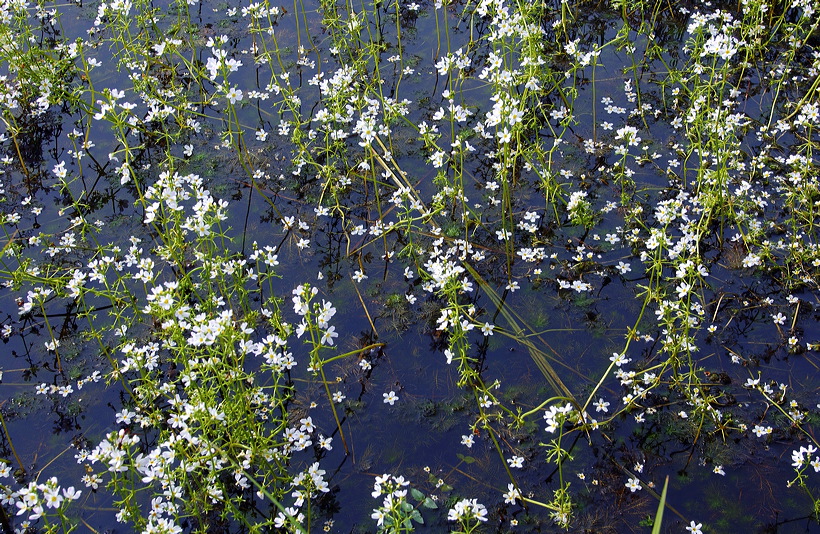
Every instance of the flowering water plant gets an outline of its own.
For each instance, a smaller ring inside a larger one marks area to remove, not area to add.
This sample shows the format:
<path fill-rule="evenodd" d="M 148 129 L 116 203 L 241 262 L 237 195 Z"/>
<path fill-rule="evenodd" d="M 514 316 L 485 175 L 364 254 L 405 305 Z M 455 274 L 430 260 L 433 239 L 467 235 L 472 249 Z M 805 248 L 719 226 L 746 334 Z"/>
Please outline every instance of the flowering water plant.
<path fill-rule="evenodd" d="M 805 499 L 788 513 L 818 521 L 817 369 L 820 244 L 818 238 L 817 127 L 820 123 L 817 2 L 801 0 L 778 6 L 754 0 L 731 4 L 618 0 L 611 3 L 486 0 L 268 3 L 175 0 L 164 10 L 145 0 L 115 0 L 94 5 L 0 1 L 0 199 L 3 361 L 0 406 L 0 526 L 4 531 L 110 529 L 116 522 L 140 532 L 375 530 L 405 533 L 429 527 L 467 533 L 497 529 L 631 531 L 660 503 L 682 532 L 718 532 L 727 521 L 757 528 L 779 520 L 783 490 Z M 687 483 L 707 489 L 688 494 L 725 494 L 726 480 L 754 476 L 750 457 L 770 468 L 756 510 L 731 519 L 725 506 L 682 496 Z M 23 425 L 53 416 L 58 444 L 45 448 Z M 680 475 L 661 496 L 654 489 L 671 470 Z"/>

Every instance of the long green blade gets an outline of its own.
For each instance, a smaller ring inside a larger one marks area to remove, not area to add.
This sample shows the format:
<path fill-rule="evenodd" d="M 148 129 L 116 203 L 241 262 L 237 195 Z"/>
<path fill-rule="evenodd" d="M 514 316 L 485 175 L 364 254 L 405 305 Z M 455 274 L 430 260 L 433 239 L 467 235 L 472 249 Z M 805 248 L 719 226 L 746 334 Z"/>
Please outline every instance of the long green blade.
<path fill-rule="evenodd" d="M 669 476 L 667 474 L 665 481 L 663 489 L 660 497 L 658 509 L 656 515 L 653 526 L 652 534 L 660 534 L 663 515 L 665 507 L 668 484 L 669 480 Z"/>
<path fill-rule="evenodd" d="M 553 367 L 548 360 L 548 355 L 537 347 L 529 338 L 529 334 L 525 334 L 525 329 L 520 326 L 516 317 L 523 323 L 522 319 L 504 303 L 502 299 L 488 283 L 469 265 L 464 263 L 466 269 L 493 302 L 508 323 L 510 331 L 514 333 L 514 338 L 528 349 L 530 355 L 548 382 L 554 389 L 557 394 L 570 398 L 574 398 L 574 396 L 562 381 Z M 534 334 L 535 332 L 529 329 Z"/>

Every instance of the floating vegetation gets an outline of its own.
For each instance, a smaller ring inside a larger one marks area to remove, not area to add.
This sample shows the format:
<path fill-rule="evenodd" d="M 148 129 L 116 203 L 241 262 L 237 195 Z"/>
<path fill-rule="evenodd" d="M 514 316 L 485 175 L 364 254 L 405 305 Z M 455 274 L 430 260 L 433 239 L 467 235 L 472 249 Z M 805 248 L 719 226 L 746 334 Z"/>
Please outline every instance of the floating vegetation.
<path fill-rule="evenodd" d="M 689 533 L 719 532 L 738 524 L 761 531 L 794 522 L 820 532 L 817 354 L 820 265 L 818 158 L 820 58 L 817 3 L 638 1 L 511 2 L 499 0 L 249 3 L 176 0 L 161 7 L 145 0 L 112 0 L 93 5 L 0 1 L 0 200 L 3 356 L 0 403 L 0 527 L 4 532 L 132 529 L 141 532 L 486 531 L 507 530 L 661 531 L 661 523 Z"/>

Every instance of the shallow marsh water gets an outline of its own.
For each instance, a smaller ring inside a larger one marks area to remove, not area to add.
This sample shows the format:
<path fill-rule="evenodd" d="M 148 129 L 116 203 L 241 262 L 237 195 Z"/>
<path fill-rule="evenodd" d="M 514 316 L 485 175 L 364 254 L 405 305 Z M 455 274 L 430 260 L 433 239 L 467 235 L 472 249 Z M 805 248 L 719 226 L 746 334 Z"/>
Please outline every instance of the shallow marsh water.
<path fill-rule="evenodd" d="M 391 494 L 402 528 L 433 531 L 650 532 L 664 478 L 670 478 L 663 532 L 820 532 L 813 451 L 796 466 L 794 451 L 813 446 L 818 418 L 818 266 L 816 140 L 818 45 L 812 3 L 776 4 L 417 3 L 131 3 L 115 1 L 88 5 L 5 3 L 2 29 L 4 246 L 2 397 L 5 510 L 12 527 L 65 529 L 223 532 L 297 528 L 283 508 L 308 531 L 375 532 L 387 505 L 377 484 L 385 472 L 409 481 L 414 492 Z M 202 332 L 186 305 L 207 319 L 232 311 L 215 357 L 194 338 Z M 250 403 L 244 413 L 230 402 L 241 381 L 271 392 L 270 408 Z M 268 457 L 237 439 L 245 417 L 271 443 Z M 165 473 L 147 476 L 140 461 L 153 450 L 175 451 Z M 294 288 L 310 283 L 329 318 L 292 302 Z M 120 481 L 116 455 L 96 451 L 102 442 L 119 451 L 130 437 L 139 437 Z M 259 282 L 263 262 L 251 258 L 266 247 L 276 253 L 278 277 Z M 131 347 L 162 344 L 154 362 L 144 358 L 122 371 Z M 202 183 L 173 182 L 149 196 L 164 174 L 199 175 Z M 481 519 L 457 512 L 463 498 L 487 507 Z M 199 216 L 205 189 L 227 205 Z M 183 475 L 199 454 L 204 474 L 201 485 Z M 154 288 L 182 286 L 166 309 Z M 54 475 L 64 496 L 56 506 L 46 504 Z M 206 378 L 219 386 L 213 398 L 194 387 Z M 191 401 L 185 424 L 177 424 L 175 406 Z M 266 361 L 256 342 L 282 348 Z M 192 366 L 175 343 L 190 342 Z M 166 494 L 169 485 L 185 488 L 185 498 Z M 278 359 L 289 351 L 294 360 L 286 372 Z"/>

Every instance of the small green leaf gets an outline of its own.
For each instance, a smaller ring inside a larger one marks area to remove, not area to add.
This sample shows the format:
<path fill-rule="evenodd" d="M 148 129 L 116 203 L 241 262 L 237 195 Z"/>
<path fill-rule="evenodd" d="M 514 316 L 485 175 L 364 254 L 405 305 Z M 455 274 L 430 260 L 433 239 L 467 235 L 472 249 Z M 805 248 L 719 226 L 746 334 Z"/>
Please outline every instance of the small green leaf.
<path fill-rule="evenodd" d="M 414 509 L 412 505 L 406 501 L 401 502 L 401 509 L 406 513 L 410 513 Z"/>
<path fill-rule="evenodd" d="M 470 456 L 466 456 L 460 453 L 456 455 L 458 456 L 457 457 L 465 463 L 470 464 L 474 463 L 476 459 Z"/>
<path fill-rule="evenodd" d="M 411 515 L 411 518 L 420 524 L 424 524 L 424 522 L 423 518 L 418 510 L 416 508 Z"/>
<path fill-rule="evenodd" d="M 434 500 L 432 498 L 428 497 L 424 500 L 422 506 L 429 509 L 437 509 L 438 507 Z"/>
<path fill-rule="evenodd" d="M 412 496 L 415 500 L 420 501 L 424 500 L 424 495 L 422 492 L 415 488 L 411 488 L 411 494 Z"/>

